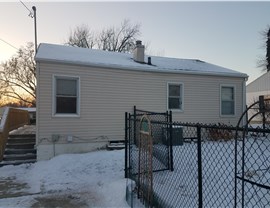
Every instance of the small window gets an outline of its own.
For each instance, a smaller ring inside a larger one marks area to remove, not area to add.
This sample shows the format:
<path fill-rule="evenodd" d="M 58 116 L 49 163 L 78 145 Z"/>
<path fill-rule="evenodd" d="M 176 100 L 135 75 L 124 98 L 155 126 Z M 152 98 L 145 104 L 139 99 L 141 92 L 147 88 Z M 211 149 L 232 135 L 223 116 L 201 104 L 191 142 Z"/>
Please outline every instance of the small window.
<path fill-rule="evenodd" d="M 232 86 L 221 86 L 221 115 L 235 115 L 235 88 Z"/>
<path fill-rule="evenodd" d="M 182 87 L 183 89 L 182 84 L 178 84 L 170 83 L 168 85 L 168 109 L 173 110 L 182 110 Z"/>
<path fill-rule="evenodd" d="M 54 80 L 55 84 L 54 91 L 55 89 L 54 109 L 55 114 L 74 114 L 78 115 L 79 113 L 79 104 L 78 106 L 79 100 L 79 78 L 72 77 L 56 76 Z"/>

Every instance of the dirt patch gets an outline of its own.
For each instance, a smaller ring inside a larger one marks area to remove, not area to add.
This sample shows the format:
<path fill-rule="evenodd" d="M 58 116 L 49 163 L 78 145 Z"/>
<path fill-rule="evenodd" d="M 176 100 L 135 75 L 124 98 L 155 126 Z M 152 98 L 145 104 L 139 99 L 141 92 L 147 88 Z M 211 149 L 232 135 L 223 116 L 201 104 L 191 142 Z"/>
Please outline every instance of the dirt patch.
<path fill-rule="evenodd" d="M 18 183 L 15 179 L 14 177 L 9 177 L 11 178 L 0 179 L 0 199 L 5 198 L 17 197 L 26 195 L 28 194 L 24 191 L 27 190 L 29 188 L 26 183 Z"/>
<path fill-rule="evenodd" d="M 33 208 L 75 208 L 73 207 L 80 208 L 87 208 L 96 206 L 101 200 L 96 193 L 89 190 L 89 189 L 85 190 L 85 189 L 79 192 L 75 192 L 71 190 L 67 190 L 63 191 L 64 190 L 54 192 L 28 193 L 29 187 L 26 183 L 19 183 L 15 177 L 9 177 L 7 178 L 0 178 L 0 199 L 12 198 L 20 201 L 21 197 L 31 196 L 31 201 L 28 207 Z"/>
<path fill-rule="evenodd" d="M 94 205 L 96 200 L 96 197 L 92 194 L 88 192 L 89 193 L 84 192 L 86 193 L 67 194 L 63 194 L 40 196 L 34 199 L 36 201 L 32 204 L 31 208 L 75 208 L 73 207 L 80 208 L 84 208 L 93 207 L 90 205 Z"/>

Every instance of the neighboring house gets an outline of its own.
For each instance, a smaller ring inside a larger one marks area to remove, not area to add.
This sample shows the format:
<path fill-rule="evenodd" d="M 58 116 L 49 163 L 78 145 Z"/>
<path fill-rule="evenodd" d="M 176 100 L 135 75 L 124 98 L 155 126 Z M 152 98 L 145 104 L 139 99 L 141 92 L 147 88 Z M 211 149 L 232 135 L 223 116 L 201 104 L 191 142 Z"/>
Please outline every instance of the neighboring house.
<path fill-rule="evenodd" d="M 267 72 L 252 82 L 248 84 L 246 88 L 247 94 L 247 105 L 249 105 L 259 100 L 259 96 L 263 95 L 266 97 L 270 97 L 270 71 L 268 72 Z"/>
<path fill-rule="evenodd" d="M 38 160 L 48 159 L 58 154 L 67 153 L 85 152 L 102 147 L 107 144 L 108 140 L 124 140 L 124 112 L 132 112 L 134 104 L 140 109 L 162 112 L 172 109 L 173 115 L 173 120 L 188 122 L 218 123 L 236 124 L 246 104 L 245 91 L 247 75 L 242 73 L 204 62 L 199 60 L 170 58 L 153 56 L 149 57 L 144 55 L 144 46 L 138 41 L 133 55 L 126 53 L 109 52 L 105 51 L 41 43 L 35 58 L 37 65 L 37 151 Z"/>
<path fill-rule="evenodd" d="M 263 95 L 266 98 L 270 98 L 270 72 L 267 72 L 252 82 L 248 84 L 246 88 L 247 94 L 247 106 L 248 106 L 259 100 L 259 96 Z M 262 120 L 260 116 L 259 116 L 254 119 L 254 122 L 259 122 Z M 249 111 L 249 117 L 251 117 L 255 111 L 256 112 L 258 111 L 256 110 L 252 111 Z"/>

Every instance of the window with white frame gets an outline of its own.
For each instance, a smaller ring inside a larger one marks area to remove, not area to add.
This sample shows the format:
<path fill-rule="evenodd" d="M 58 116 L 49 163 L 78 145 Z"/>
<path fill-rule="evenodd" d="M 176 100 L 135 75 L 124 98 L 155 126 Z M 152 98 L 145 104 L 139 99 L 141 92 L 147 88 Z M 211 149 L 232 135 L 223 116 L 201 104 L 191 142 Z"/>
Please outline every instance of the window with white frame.
<path fill-rule="evenodd" d="M 58 76 L 54 76 L 54 114 L 57 115 L 71 114 L 72 115 L 79 115 L 79 77 Z"/>
<path fill-rule="evenodd" d="M 227 116 L 230 115 L 235 115 L 235 87 L 233 86 L 221 86 L 221 115 Z"/>
<path fill-rule="evenodd" d="M 179 83 L 168 83 L 168 102 L 168 109 L 171 110 L 183 110 L 182 102 L 183 92 L 183 84 Z"/>

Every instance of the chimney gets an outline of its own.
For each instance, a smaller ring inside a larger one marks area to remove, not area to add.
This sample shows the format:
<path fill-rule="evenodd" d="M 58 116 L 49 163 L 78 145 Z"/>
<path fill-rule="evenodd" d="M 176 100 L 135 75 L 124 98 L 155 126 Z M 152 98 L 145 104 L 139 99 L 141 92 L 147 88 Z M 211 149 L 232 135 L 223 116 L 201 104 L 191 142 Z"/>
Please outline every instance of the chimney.
<path fill-rule="evenodd" d="M 141 63 L 144 63 L 144 54 L 145 48 L 143 44 L 142 46 L 142 41 L 138 40 L 137 39 L 136 44 L 133 54 L 133 57 L 134 61 Z"/>

